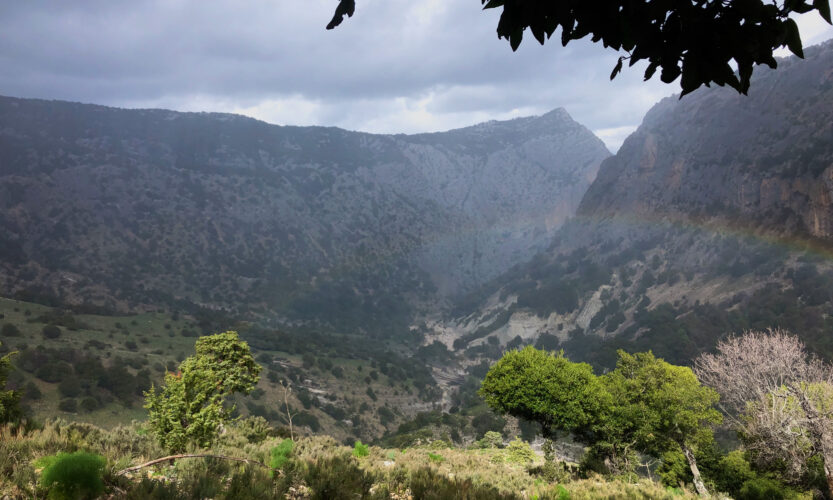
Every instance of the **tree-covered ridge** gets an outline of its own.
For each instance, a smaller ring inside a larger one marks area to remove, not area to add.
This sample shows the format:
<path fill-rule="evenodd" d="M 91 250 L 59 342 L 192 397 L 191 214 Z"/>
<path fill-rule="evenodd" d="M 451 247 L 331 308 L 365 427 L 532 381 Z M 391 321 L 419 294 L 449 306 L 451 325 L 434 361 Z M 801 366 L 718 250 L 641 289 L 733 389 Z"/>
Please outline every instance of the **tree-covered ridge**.
<path fill-rule="evenodd" d="M 375 135 L 332 128 L 276 126 L 235 115 L 119 109 L 73 103 L 1 97 L 0 116 L 0 290 L 4 296 L 60 305 L 81 304 L 119 312 L 164 308 L 185 312 L 219 309 L 268 321 L 301 321 L 338 332 L 362 332 L 380 337 L 405 336 L 417 305 L 441 303 L 445 296 L 470 288 L 529 256 L 544 246 L 555 227 L 572 214 L 601 161 L 609 155 L 603 143 L 561 109 L 539 116 L 486 124 L 440 133 L 412 135 Z"/>

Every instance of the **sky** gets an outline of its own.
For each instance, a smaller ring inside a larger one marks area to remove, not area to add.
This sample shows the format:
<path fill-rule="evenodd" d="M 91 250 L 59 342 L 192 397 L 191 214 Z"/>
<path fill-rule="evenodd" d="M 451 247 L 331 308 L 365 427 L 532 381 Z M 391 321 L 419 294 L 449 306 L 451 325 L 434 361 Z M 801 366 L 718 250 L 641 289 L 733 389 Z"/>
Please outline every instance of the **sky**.
<path fill-rule="evenodd" d="M 338 1 L 332 0 L 85 0 L 80 2 L 29 0 L 2 3 L 0 11 L 0 95 L 67 100 L 131 108 L 164 108 L 182 111 L 209 111 L 238 113 L 280 125 L 320 125 L 380 133 L 411 133 L 446 130 L 489 120 L 541 114 L 563 106 L 575 120 L 592 129 L 614 152 L 655 102 L 678 91 L 679 82 L 665 85 L 657 78 L 643 83 L 644 65 L 635 65 L 611 82 L 608 77 L 620 54 L 583 39 L 563 47 L 556 40 L 542 47 L 529 35 L 515 53 L 495 33 L 500 9 L 482 11 L 479 0 L 358 0 L 356 15 L 331 32 L 324 29 Z M 833 37 L 833 29 L 814 13 L 797 17 L 805 47 Z"/>

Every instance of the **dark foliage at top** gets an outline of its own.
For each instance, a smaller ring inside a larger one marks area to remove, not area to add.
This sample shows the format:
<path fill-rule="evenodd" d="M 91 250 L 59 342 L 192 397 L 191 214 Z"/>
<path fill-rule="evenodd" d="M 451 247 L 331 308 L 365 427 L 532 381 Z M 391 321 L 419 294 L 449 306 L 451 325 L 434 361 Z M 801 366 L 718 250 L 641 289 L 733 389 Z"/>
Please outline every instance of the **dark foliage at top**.
<path fill-rule="evenodd" d="M 805 13 L 817 10 L 827 22 L 831 22 L 829 0 L 793 0 L 766 2 L 762 0 L 734 1 L 698 0 L 595 0 L 481 0 L 485 8 L 504 8 L 497 27 L 498 37 L 507 39 L 514 51 L 518 49 L 527 27 L 542 46 L 560 26 L 562 46 L 590 35 L 593 42 L 602 42 L 604 46 L 627 52 L 627 56 L 621 56 L 611 75 L 612 80 L 621 70 L 626 59 L 632 65 L 641 59 L 649 62 L 644 77 L 648 81 L 659 68 L 662 82 L 670 83 L 680 78 L 683 96 L 705 84 L 728 85 L 744 94 L 748 91 L 754 66 L 764 64 L 773 68 L 778 65 L 772 54 L 777 48 L 786 46 L 799 57 L 803 57 L 803 49 L 796 23 L 788 17 L 793 13 Z M 341 0 L 327 29 L 337 27 L 346 15 L 351 17 L 355 9 L 355 0 Z M 737 75 L 732 66 L 733 60 L 739 70 Z"/>

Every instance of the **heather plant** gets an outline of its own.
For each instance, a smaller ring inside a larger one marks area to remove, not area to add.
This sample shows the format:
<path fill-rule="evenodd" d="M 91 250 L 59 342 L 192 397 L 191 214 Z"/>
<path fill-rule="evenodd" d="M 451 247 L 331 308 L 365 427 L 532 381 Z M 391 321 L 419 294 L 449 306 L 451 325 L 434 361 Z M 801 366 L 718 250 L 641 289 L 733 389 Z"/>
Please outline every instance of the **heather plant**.
<path fill-rule="evenodd" d="M 474 484 L 471 479 L 457 479 L 444 476 L 427 467 L 423 467 L 411 472 L 409 479 L 409 486 L 414 498 L 429 500 L 458 499 L 473 500 L 513 500 L 519 497 L 511 493 L 503 493 L 491 486 Z"/>
<path fill-rule="evenodd" d="M 60 453 L 56 455 L 40 459 L 36 464 L 43 467 L 40 480 L 40 484 L 49 491 L 49 498 L 61 500 L 71 500 L 91 498 L 95 498 L 102 494 L 104 490 L 103 474 L 106 461 L 101 455 L 80 451 L 73 453 Z"/>
<path fill-rule="evenodd" d="M 314 500 L 327 500 L 335 498 L 368 498 L 370 494 L 370 489 L 374 482 L 373 476 L 360 468 L 352 456 L 345 454 L 337 454 L 326 458 L 319 459 L 308 467 L 304 480 L 312 493 L 310 497 Z"/>

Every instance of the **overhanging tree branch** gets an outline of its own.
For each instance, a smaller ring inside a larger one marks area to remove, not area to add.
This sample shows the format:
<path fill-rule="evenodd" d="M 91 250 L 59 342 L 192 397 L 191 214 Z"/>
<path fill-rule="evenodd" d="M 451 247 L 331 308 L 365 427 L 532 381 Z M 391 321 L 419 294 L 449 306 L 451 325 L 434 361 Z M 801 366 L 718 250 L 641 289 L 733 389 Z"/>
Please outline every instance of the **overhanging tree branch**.
<path fill-rule="evenodd" d="M 569 42 L 590 36 L 592 41 L 629 54 L 619 58 L 611 74 L 611 80 L 621 72 L 625 59 L 632 66 L 641 59 L 649 62 L 643 77 L 648 81 L 659 69 L 662 82 L 670 83 L 680 79 L 681 96 L 691 92 L 703 85 L 728 85 L 744 95 L 748 91 L 754 66 L 763 64 L 776 69 L 777 62 L 773 55 L 776 49 L 786 47 L 798 57 L 803 57 L 803 46 L 796 23 L 789 15 L 816 11 L 831 25 L 830 0 L 756 0 L 734 1 L 712 0 L 481 0 L 484 9 L 503 8 L 497 27 L 497 37 L 506 39 L 513 51 L 519 47 L 527 29 L 542 46 L 560 29 L 560 42 L 565 47 Z M 331 29 L 341 24 L 345 16 L 351 17 L 355 10 L 355 0 L 340 0 L 334 16 L 326 28 Z"/>

